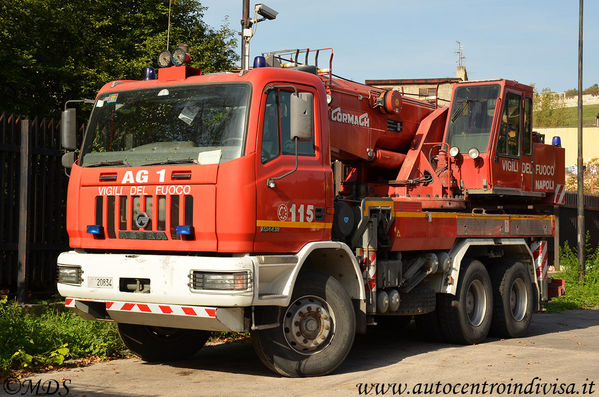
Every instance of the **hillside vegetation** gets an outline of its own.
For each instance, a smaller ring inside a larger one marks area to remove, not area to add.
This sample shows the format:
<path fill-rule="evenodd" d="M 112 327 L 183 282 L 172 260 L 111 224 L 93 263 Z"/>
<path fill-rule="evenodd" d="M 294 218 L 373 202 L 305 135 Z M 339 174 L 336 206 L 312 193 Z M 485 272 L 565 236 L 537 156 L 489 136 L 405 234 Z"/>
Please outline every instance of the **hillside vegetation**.
<path fill-rule="evenodd" d="M 544 119 L 542 114 L 538 112 L 533 112 L 534 128 L 566 128 L 570 127 L 574 128 L 578 126 L 578 107 L 565 107 L 560 109 L 556 109 L 558 114 L 554 117 L 554 121 L 548 121 Z M 583 127 L 596 127 L 596 117 L 599 112 L 599 105 L 585 105 L 583 108 Z"/>

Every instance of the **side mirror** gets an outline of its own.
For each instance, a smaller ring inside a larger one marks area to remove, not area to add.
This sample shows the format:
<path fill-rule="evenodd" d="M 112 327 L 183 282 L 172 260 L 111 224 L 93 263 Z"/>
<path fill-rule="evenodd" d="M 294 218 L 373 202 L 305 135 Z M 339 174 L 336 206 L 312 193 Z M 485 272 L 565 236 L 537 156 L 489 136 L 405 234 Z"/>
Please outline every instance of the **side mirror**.
<path fill-rule="evenodd" d="M 76 108 L 69 108 L 62 111 L 61 122 L 61 145 L 64 149 L 69 150 L 76 150 Z"/>
<path fill-rule="evenodd" d="M 314 119 L 313 96 L 311 93 L 300 93 L 291 95 L 290 100 L 290 136 L 291 140 L 308 141 L 312 139 L 314 131 Z"/>
<path fill-rule="evenodd" d="M 68 152 L 62 155 L 62 166 L 67 169 L 71 169 L 73 164 L 75 161 L 75 152 Z"/>

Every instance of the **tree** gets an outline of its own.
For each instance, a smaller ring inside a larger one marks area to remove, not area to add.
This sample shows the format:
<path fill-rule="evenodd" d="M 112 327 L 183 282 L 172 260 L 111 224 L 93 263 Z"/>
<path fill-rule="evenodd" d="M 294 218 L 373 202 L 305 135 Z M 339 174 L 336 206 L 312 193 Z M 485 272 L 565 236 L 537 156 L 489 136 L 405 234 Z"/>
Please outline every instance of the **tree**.
<path fill-rule="evenodd" d="M 584 193 L 591 194 L 599 194 L 599 158 L 593 158 L 584 165 Z M 576 167 L 569 167 L 566 171 L 566 190 L 571 191 L 577 191 L 577 172 Z"/>
<path fill-rule="evenodd" d="M 0 83 L 3 93 L 0 111 L 25 115 L 57 115 L 67 99 L 93 98 L 103 84 L 112 80 L 141 79 L 143 66 L 155 66 L 158 53 L 166 47 L 169 0 L 5 0 L 0 3 L 0 62 Z M 227 25 L 212 29 L 202 21 L 203 11 L 199 0 L 173 0 L 169 49 L 173 51 L 178 43 L 189 43 L 192 57 L 192 65 L 208 72 L 229 69 L 238 58 L 235 53 L 236 37 Z"/>
<path fill-rule="evenodd" d="M 583 95 L 588 95 L 599 96 L 599 86 L 596 82 L 594 85 L 592 85 L 584 90 L 583 91 Z M 565 94 L 566 98 L 570 98 L 578 96 L 578 89 L 570 89 L 566 91 L 565 90 Z"/>
<path fill-rule="evenodd" d="M 565 92 L 565 97 L 568 98 L 572 98 L 578 96 L 578 89 L 570 89 L 566 91 Z"/>
<path fill-rule="evenodd" d="M 590 95 L 597 96 L 599 95 L 599 86 L 597 83 L 593 85 L 584 90 L 583 93 L 584 94 Z"/>
<path fill-rule="evenodd" d="M 535 88 L 533 97 L 534 123 L 534 127 L 556 127 L 560 125 L 564 117 L 564 109 L 565 107 L 563 99 L 558 94 L 554 93 L 548 88 L 544 88 L 540 94 Z"/>

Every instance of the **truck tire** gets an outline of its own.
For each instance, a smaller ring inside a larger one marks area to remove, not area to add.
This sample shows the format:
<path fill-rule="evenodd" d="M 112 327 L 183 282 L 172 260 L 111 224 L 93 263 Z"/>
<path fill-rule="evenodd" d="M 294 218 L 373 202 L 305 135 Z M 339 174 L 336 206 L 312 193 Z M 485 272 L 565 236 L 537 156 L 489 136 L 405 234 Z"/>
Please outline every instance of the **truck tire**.
<path fill-rule="evenodd" d="M 326 375 L 336 369 L 344 360 L 351 349 L 354 340 L 356 324 L 354 309 L 350 299 L 343 287 L 334 277 L 316 272 L 307 272 L 299 275 L 295 286 L 290 305 L 281 312 L 279 327 L 252 331 L 251 336 L 256 353 L 265 366 L 277 374 L 293 377 Z"/>
<path fill-rule="evenodd" d="M 519 262 L 517 262 L 512 265 L 498 267 L 492 271 L 492 276 L 494 299 L 493 318 L 491 331 L 495 335 L 501 337 L 519 337 L 523 336 L 527 333 L 530 323 L 533 311 L 533 291 L 529 273 L 524 265 Z"/>
<path fill-rule="evenodd" d="M 152 362 L 165 362 L 182 360 L 190 358 L 202 348 L 210 335 L 209 331 L 170 328 L 118 323 L 118 332 L 126 347 L 139 356 L 145 361 Z"/>
<path fill-rule="evenodd" d="M 474 344 L 482 342 L 487 336 L 492 322 L 493 296 L 491 280 L 485 267 L 479 260 L 471 260 L 466 266 L 461 269 L 456 295 L 440 294 L 439 319 L 443 334 L 448 342 L 459 344 Z"/>

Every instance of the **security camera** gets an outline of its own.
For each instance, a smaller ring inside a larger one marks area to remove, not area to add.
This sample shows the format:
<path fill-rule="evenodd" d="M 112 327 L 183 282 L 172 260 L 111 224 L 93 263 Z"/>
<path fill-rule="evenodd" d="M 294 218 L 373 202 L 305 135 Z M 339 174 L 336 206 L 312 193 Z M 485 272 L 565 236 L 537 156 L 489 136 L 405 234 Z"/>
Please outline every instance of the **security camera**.
<path fill-rule="evenodd" d="M 266 19 L 270 20 L 274 20 L 278 14 L 278 12 L 265 5 L 259 3 L 255 5 L 255 12 L 260 15 Z"/>

